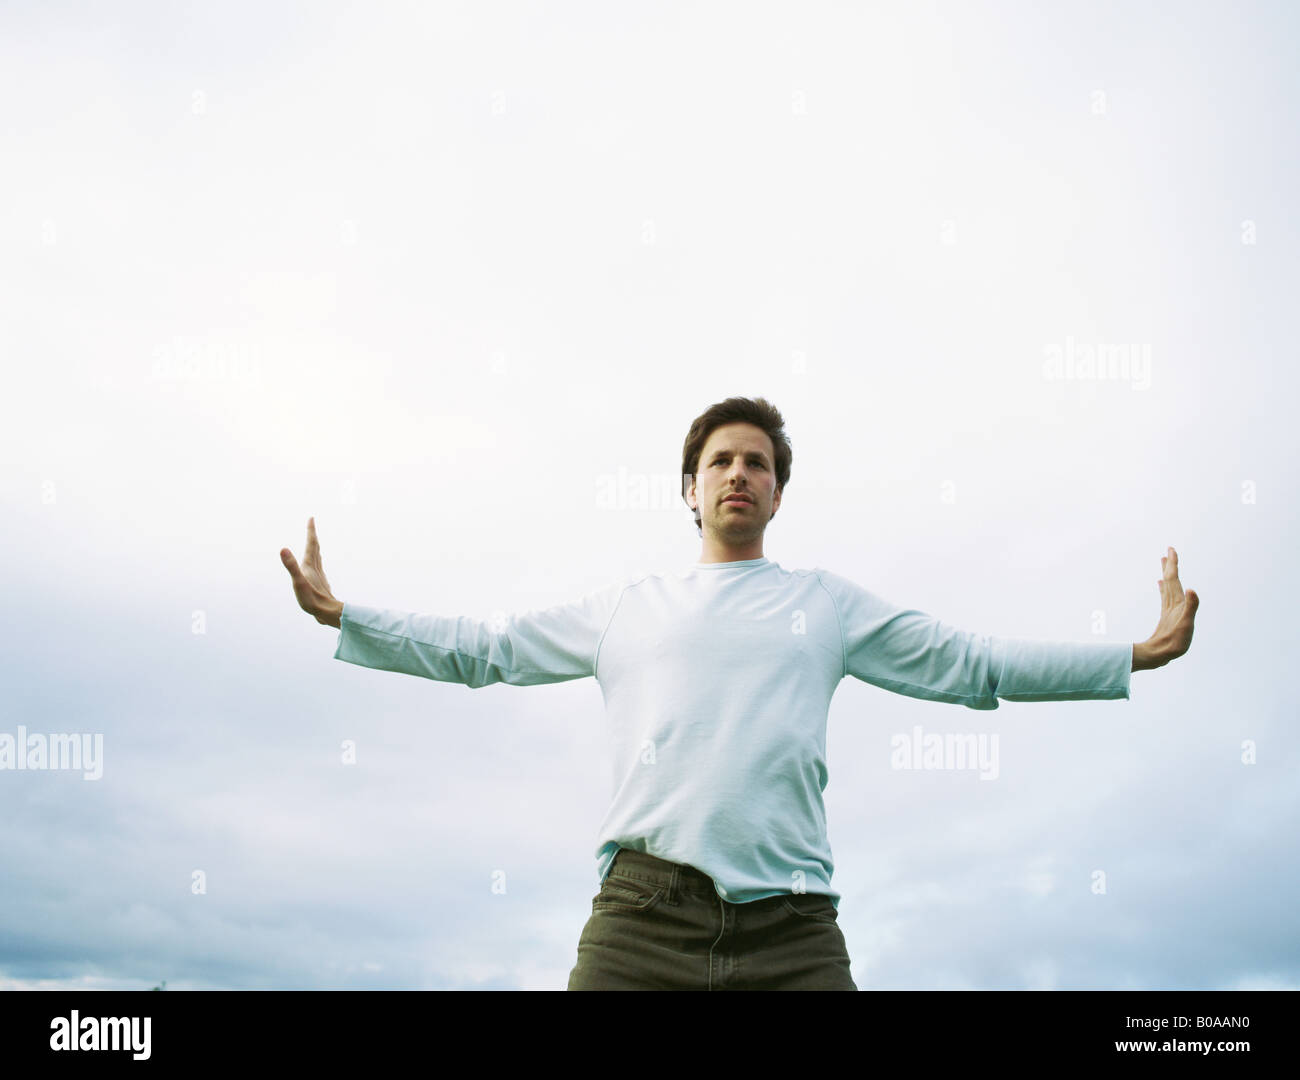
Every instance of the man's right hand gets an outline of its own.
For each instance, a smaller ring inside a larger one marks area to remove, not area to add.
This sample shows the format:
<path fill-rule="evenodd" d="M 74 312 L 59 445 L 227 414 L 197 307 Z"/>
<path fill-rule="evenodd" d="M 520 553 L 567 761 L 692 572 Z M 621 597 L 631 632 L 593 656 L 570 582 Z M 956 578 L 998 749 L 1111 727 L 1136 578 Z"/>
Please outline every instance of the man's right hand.
<path fill-rule="evenodd" d="M 309 518 L 306 545 L 301 568 L 288 547 L 281 549 L 281 559 L 291 576 L 294 592 L 300 606 L 320 623 L 337 628 L 341 626 L 340 618 L 344 604 L 333 596 L 321 564 L 321 556 L 314 525 L 314 518 Z"/>

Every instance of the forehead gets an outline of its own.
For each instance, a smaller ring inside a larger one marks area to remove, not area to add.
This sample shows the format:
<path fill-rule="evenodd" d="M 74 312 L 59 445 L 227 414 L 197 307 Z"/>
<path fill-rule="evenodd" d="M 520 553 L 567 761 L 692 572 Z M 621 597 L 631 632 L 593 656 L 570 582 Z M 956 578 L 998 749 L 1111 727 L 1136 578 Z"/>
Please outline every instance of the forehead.
<path fill-rule="evenodd" d="M 748 453 L 753 452 L 760 453 L 770 461 L 773 451 L 773 445 L 769 436 L 760 428 L 751 424 L 738 422 L 721 426 L 711 432 L 702 449 L 702 457 L 711 456 L 721 451 L 743 452 Z"/>

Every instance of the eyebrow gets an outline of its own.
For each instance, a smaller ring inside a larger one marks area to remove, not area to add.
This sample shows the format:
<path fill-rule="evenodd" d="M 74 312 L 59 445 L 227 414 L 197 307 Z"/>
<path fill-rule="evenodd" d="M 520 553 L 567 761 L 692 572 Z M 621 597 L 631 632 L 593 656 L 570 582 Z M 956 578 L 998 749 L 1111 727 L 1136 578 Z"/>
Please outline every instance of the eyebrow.
<path fill-rule="evenodd" d="M 747 453 L 750 458 L 756 458 L 765 463 L 767 462 L 767 455 L 761 451 L 752 450 Z M 715 460 L 719 457 L 724 455 L 729 456 L 734 452 L 726 447 L 715 451 L 709 460 Z"/>

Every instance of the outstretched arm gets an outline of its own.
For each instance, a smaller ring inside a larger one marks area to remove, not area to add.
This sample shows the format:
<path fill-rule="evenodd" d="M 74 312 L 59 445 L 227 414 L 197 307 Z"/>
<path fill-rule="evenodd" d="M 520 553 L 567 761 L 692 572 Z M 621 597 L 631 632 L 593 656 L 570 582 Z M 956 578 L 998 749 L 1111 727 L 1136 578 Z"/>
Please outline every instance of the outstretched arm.
<path fill-rule="evenodd" d="M 306 544 L 301 567 L 288 548 L 280 549 L 281 561 L 289 572 L 298 604 L 321 623 L 340 629 L 334 658 L 354 664 L 480 688 L 494 683 L 529 685 L 562 681 L 595 675 L 601 641 L 622 594 L 621 582 L 588 593 L 574 601 L 488 621 L 461 616 L 443 616 L 371 607 L 341 601 L 334 597 L 324 573 L 313 517 L 309 518 Z"/>
<path fill-rule="evenodd" d="M 999 699 L 1019 702 L 1130 698 L 1132 646 L 1124 643 L 1050 641 L 994 636 L 962 630 L 919 610 L 900 607 L 840 575 L 818 568 L 817 575 L 833 598 L 844 647 L 844 674 L 903 695 L 986 710 L 999 708 Z"/>
<path fill-rule="evenodd" d="M 617 605 L 622 586 L 615 584 L 560 605 L 484 620 L 466 616 L 446 616 L 347 604 L 334 658 L 357 665 L 480 688 L 496 683 L 523 686 L 557 682 L 595 675 L 601 640 Z"/>
<path fill-rule="evenodd" d="M 1161 598 L 1161 611 L 1157 627 L 1145 642 L 1133 644 L 1132 671 L 1146 670 L 1161 667 L 1186 653 L 1192 641 L 1195 616 L 1199 606 L 1199 597 L 1194 590 L 1184 591 L 1178 575 L 1178 555 L 1170 546 L 1162 560 L 1163 576 L 1159 583 Z"/>

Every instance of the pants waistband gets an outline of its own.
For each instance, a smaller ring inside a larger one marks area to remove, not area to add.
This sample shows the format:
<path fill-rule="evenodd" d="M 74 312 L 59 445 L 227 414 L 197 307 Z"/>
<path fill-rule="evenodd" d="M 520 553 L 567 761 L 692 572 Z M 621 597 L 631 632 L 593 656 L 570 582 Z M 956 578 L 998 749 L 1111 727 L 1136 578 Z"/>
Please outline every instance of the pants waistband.
<path fill-rule="evenodd" d="M 616 854 L 608 872 L 648 881 L 668 889 L 670 896 L 674 896 L 679 890 L 718 896 L 713 878 L 688 864 L 669 861 L 650 854 L 622 847 Z"/>

